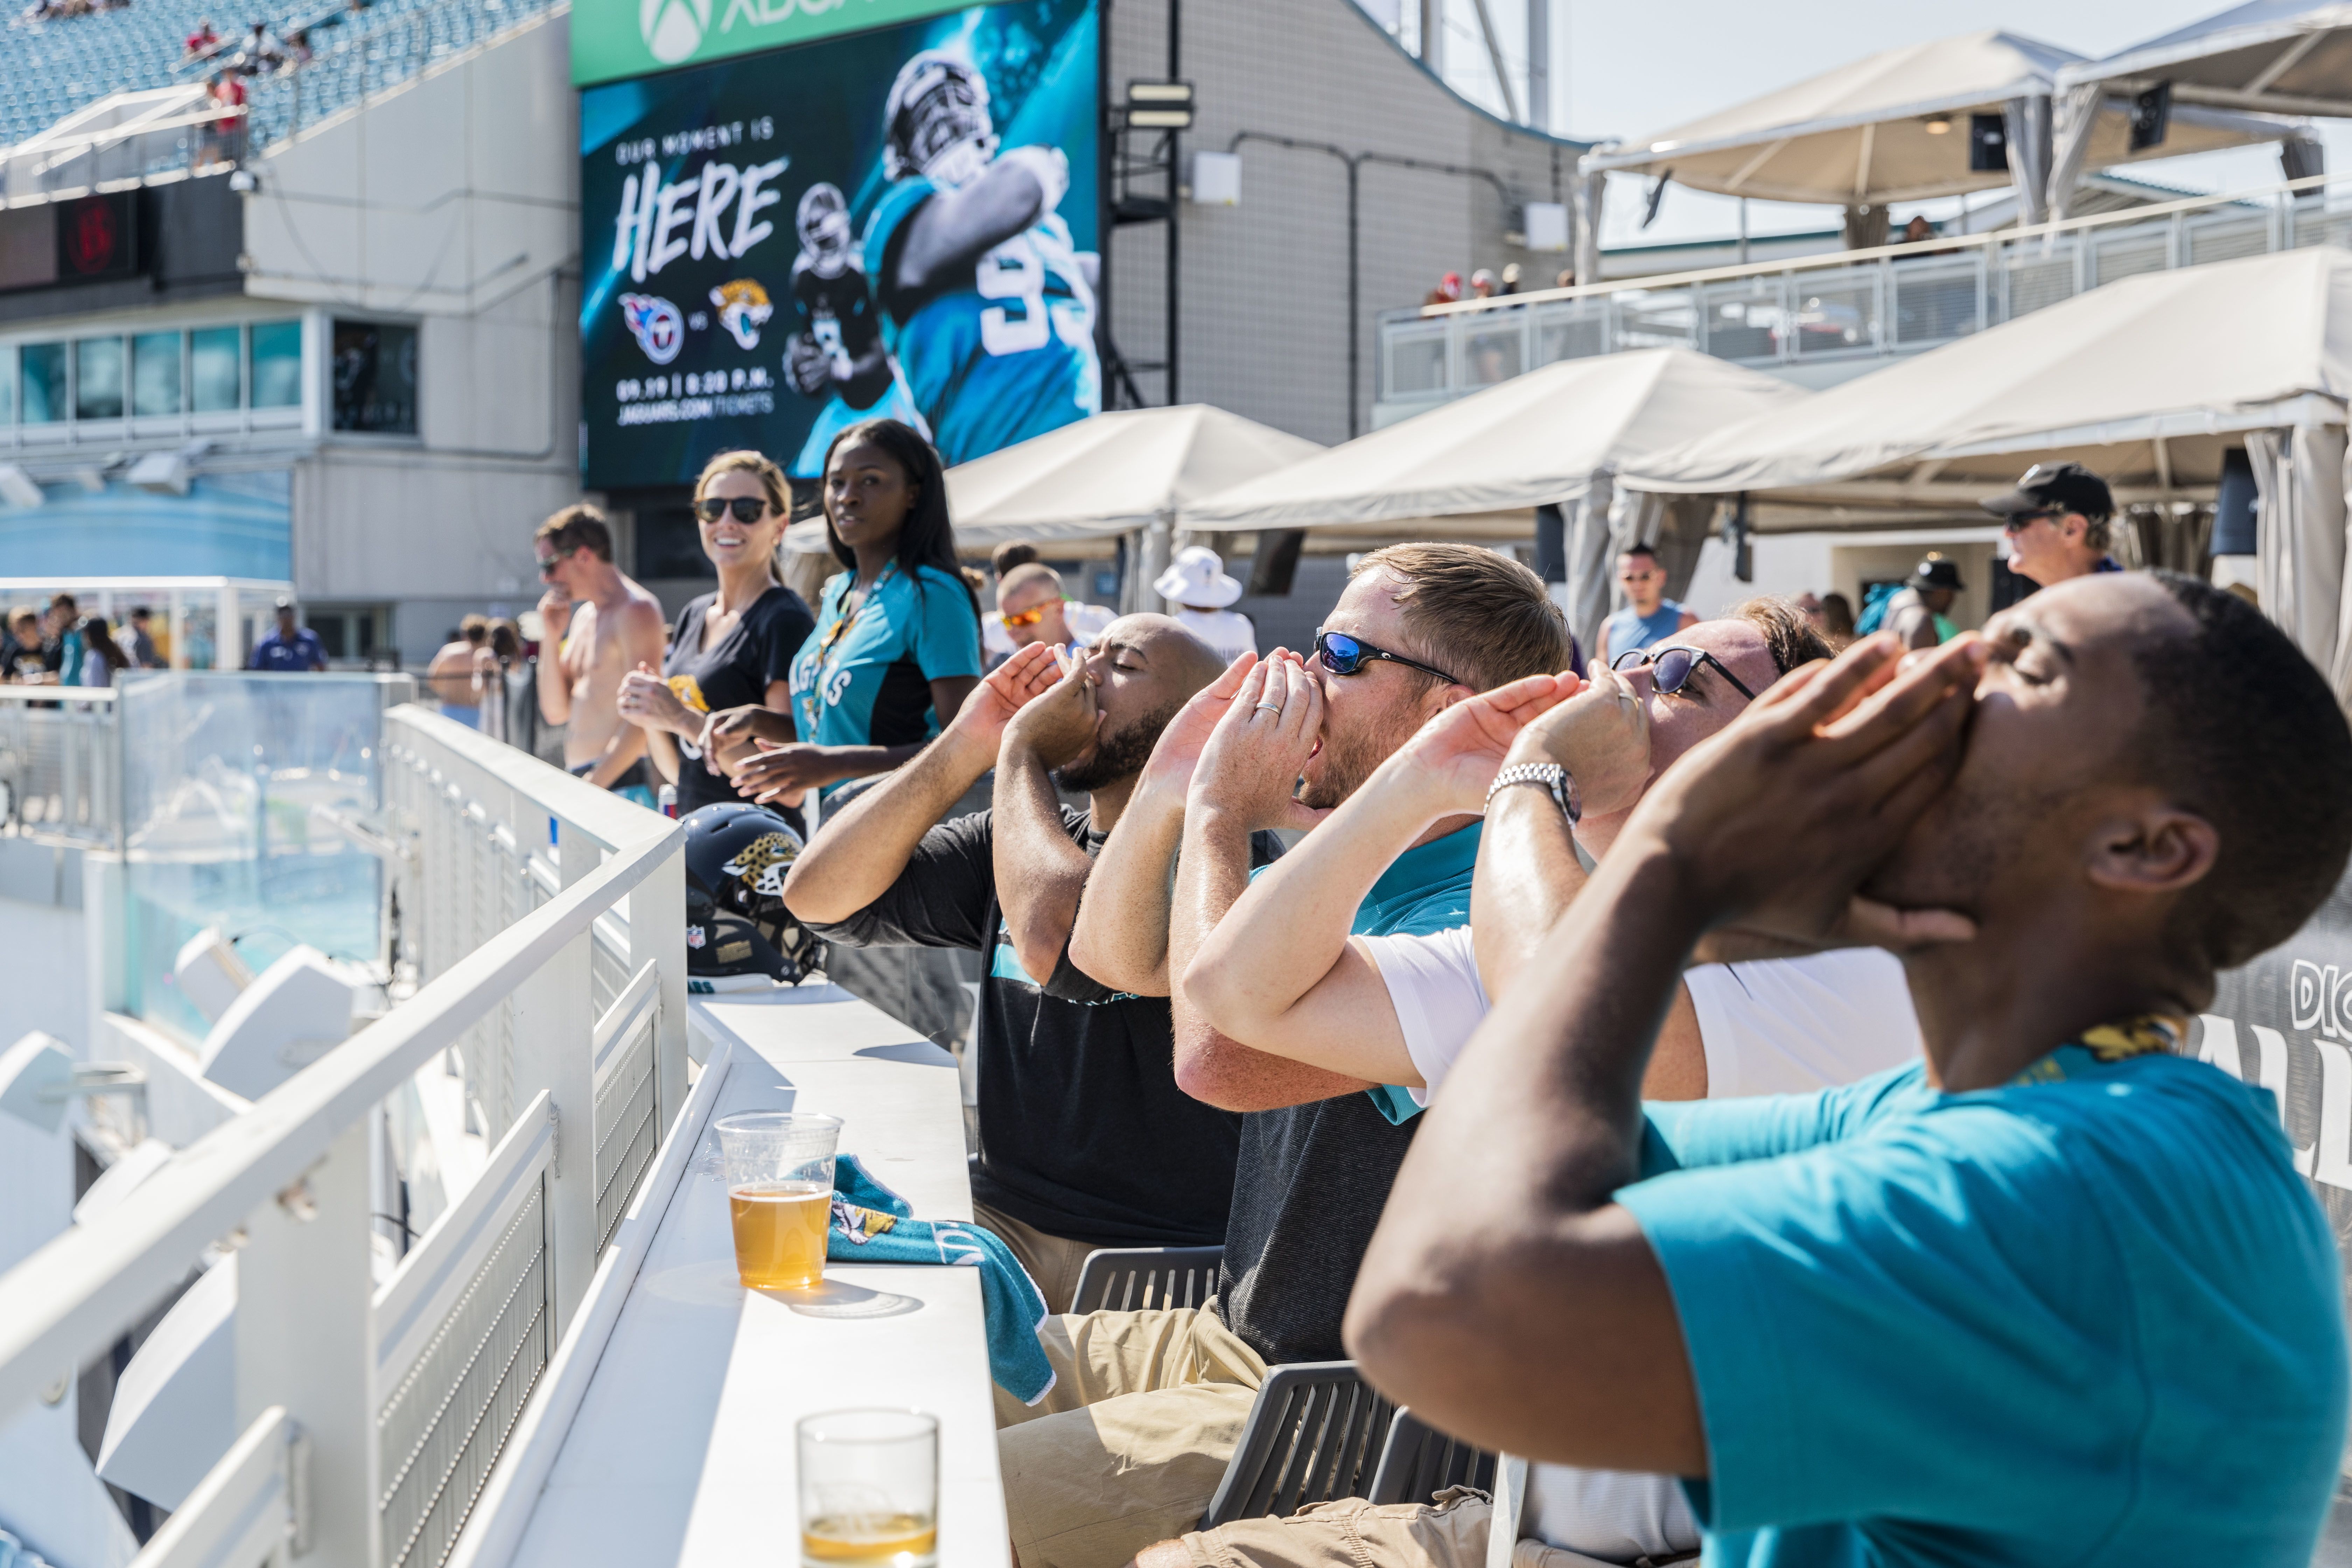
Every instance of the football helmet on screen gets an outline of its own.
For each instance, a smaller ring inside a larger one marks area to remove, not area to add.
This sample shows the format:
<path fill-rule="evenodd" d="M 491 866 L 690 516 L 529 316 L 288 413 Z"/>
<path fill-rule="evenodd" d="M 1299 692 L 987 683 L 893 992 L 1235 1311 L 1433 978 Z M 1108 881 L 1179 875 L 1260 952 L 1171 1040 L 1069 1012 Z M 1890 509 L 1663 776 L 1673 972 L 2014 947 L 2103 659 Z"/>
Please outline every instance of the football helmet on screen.
<path fill-rule="evenodd" d="M 823 181 L 812 184 L 799 201 L 796 217 L 796 234 L 812 268 L 823 278 L 839 277 L 848 263 L 852 232 L 846 203 L 838 186 Z"/>
<path fill-rule="evenodd" d="M 685 817 L 686 839 L 688 969 L 690 978 L 761 973 L 791 984 L 823 967 L 824 945 L 793 920 L 780 897 L 784 877 L 803 846 L 800 837 L 782 817 L 765 808 L 746 804 L 719 804 L 699 808 Z"/>
<path fill-rule="evenodd" d="M 993 156 L 998 143 L 989 110 L 990 93 L 982 73 L 969 62 L 941 50 L 925 50 L 910 58 L 899 71 L 886 100 L 884 163 L 887 178 L 895 181 L 919 174 L 946 188 L 954 189 L 979 176 Z"/>

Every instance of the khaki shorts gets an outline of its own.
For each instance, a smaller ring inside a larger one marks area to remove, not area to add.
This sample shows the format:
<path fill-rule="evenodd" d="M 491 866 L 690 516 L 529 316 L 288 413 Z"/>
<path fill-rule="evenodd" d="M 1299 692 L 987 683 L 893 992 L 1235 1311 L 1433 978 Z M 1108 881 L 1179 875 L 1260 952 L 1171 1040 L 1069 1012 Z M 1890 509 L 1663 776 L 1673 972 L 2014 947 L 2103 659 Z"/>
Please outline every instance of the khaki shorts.
<path fill-rule="evenodd" d="M 1027 1271 L 1044 1298 L 1048 1313 L 1065 1314 L 1070 1310 L 1086 1258 L 1096 1249 L 1117 1245 L 1080 1240 L 1049 1234 L 983 1203 L 973 1203 L 974 1221 L 1001 1238 Z"/>
<path fill-rule="evenodd" d="M 1484 1568 L 1492 1510 L 1486 1494 L 1467 1487 L 1438 1493 L 1433 1504 L 1375 1505 L 1360 1499 L 1341 1500 L 1304 1509 L 1286 1518 L 1259 1517 L 1184 1535 L 1180 1540 L 1196 1568 Z M 1515 1544 L 1512 1568 L 1617 1568 L 1604 1562 L 1526 1537 Z"/>
<path fill-rule="evenodd" d="M 1218 1320 L 1210 1307 L 1050 1317 L 1038 1336 L 1056 1373 L 1056 1384 L 1036 1406 L 1023 1406 L 1000 1389 L 995 1393 L 1000 1455 L 1012 1536 L 1021 1568 L 1116 1568 L 1144 1547 L 1193 1529 L 1223 1477 L 1267 1369 L 1257 1354 Z"/>

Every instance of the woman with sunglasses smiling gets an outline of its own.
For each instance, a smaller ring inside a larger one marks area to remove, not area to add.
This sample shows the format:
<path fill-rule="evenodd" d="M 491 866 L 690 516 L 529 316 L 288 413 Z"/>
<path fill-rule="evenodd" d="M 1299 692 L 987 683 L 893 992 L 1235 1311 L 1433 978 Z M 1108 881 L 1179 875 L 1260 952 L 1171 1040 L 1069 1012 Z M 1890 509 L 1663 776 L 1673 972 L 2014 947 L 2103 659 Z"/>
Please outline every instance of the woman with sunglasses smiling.
<path fill-rule="evenodd" d="M 802 597 L 778 581 L 774 562 L 790 511 L 789 487 L 780 467 L 760 452 L 739 449 L 712 458 L 696 482 L 693 504 L 701 546 L 719 574 L 718 589 L 689 601 L 679 615 L 659 675 L 642 666 L 625 679 L 619 700 L 622 714 L 645 729 L 652 763 L 676 788 L 681 816 L 703 805 L 738 801 L 732 786 L 704 758 L 704 733 L 712 715 L 751 706 L 773 710 L 788 722 L 790 662 L 814 627 L 814 617 Z"/>

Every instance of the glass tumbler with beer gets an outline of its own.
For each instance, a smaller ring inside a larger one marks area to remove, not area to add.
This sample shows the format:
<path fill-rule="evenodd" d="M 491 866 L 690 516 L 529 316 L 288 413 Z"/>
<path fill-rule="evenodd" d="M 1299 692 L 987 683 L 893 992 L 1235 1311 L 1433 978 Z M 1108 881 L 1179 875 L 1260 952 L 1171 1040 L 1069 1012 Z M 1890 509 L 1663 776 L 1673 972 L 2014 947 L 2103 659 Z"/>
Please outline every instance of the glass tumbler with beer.
<path fill-rule="evenodd" d="M 757 1111 L 729 1115 L 716 1123 L 725 1171 L 739 1274 L 744 1287 L 756 1289 L 807 1289 L 821 1284 L 826 1251 L 835 1164 L 841 1119 L 801 1112 Z"/>
<path fill-rule="evenodd" d="M 803 1568 L 931 1568 L 937 1562 L 938 1418 L 914 1410 L 848 1409 L 805 1416 L 796 1426 Z"/>

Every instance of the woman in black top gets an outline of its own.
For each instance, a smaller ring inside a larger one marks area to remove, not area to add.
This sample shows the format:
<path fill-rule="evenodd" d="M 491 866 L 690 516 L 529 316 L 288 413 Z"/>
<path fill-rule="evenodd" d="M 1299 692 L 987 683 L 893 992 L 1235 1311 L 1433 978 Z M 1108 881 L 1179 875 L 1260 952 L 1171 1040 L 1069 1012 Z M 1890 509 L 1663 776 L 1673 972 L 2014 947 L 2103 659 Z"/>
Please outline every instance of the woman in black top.
<path fill-rule="evenodd" d="M 777 581 L 773 562 L 789 518 L 789 490 L 782 468 L 761 454 L 748 450 L 721 453 L 710 460 L 697 481 L 694 504 L 703 549 L 719 571 L 719 589 L 690 601 L 679 615 L 659 676 L 643 668 L 624 679 L 619 711 L 647 732 L 649 759 L 665 779 L 676 784 L 680 815 L 710 804 L 741 802 L 726 779 L 707 768 L 700 745 L 709 715 L 748 705 L 769 707 L 789 715 L 789 665 L 814 627 L 805 601 Z"/>

